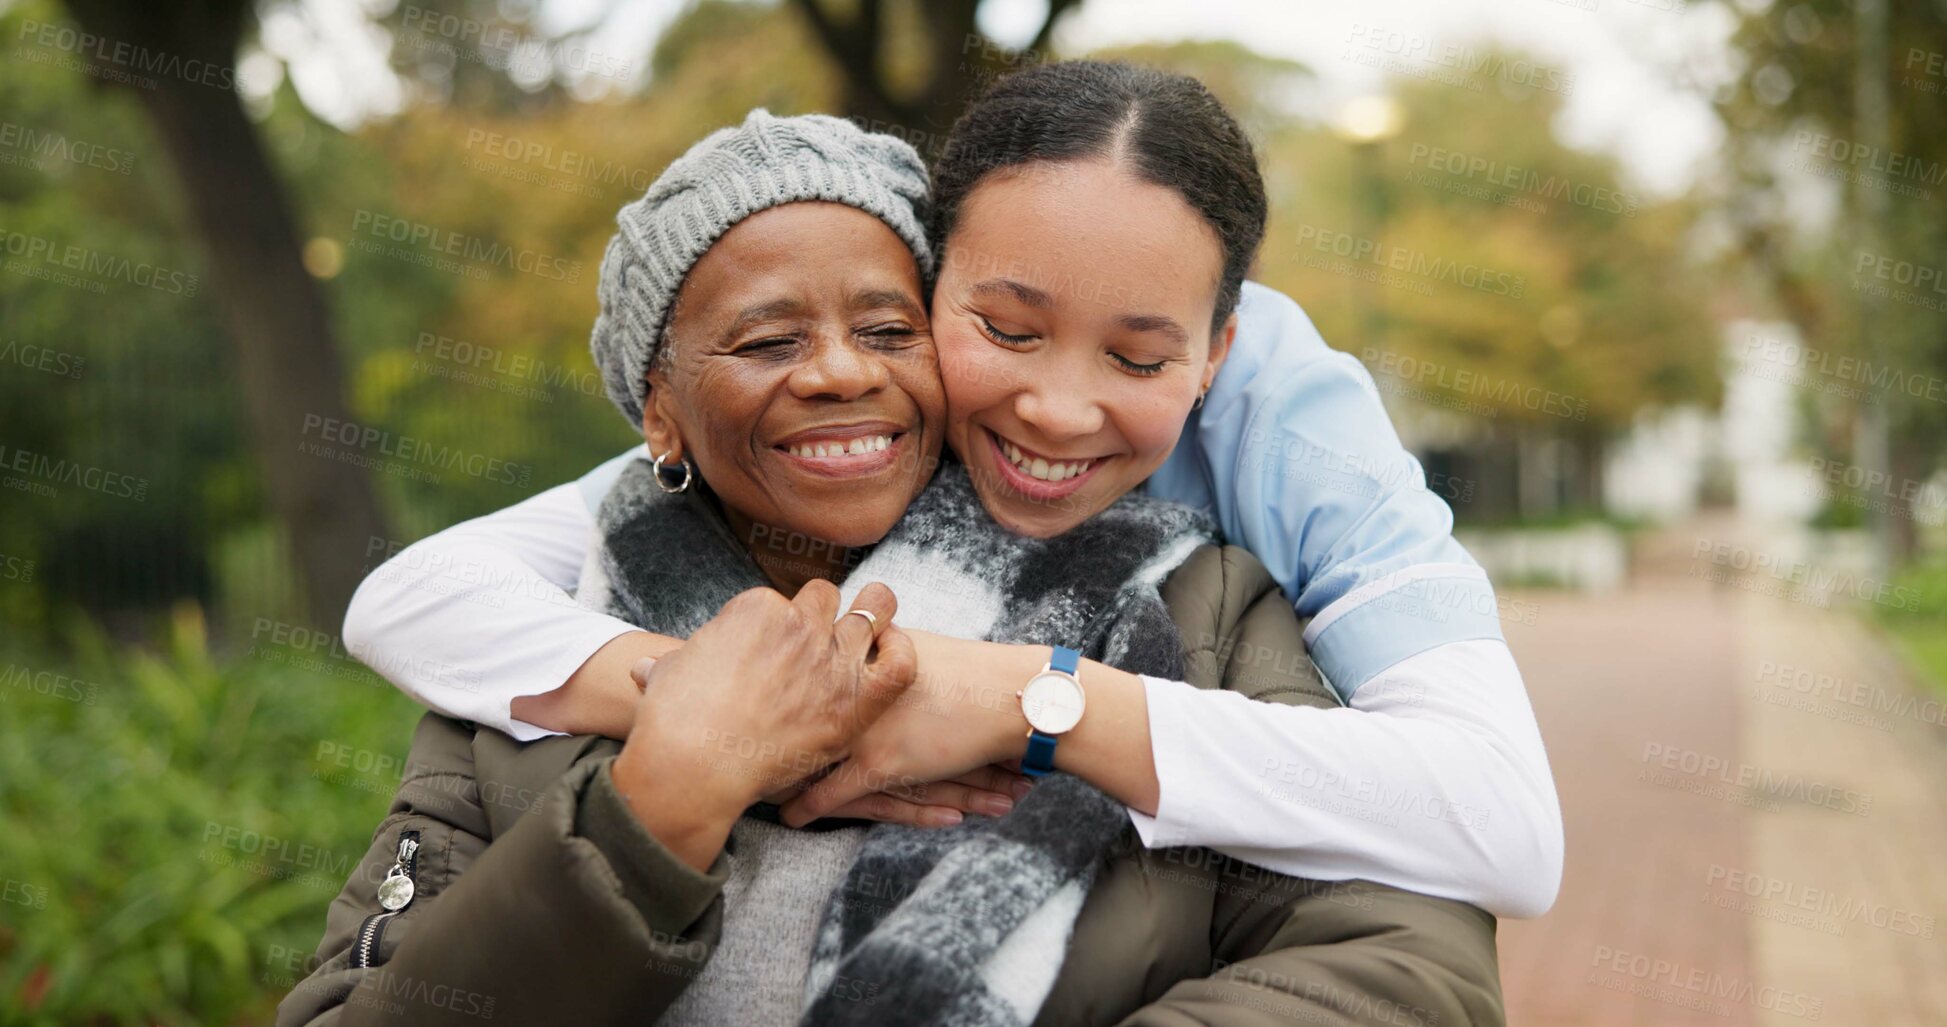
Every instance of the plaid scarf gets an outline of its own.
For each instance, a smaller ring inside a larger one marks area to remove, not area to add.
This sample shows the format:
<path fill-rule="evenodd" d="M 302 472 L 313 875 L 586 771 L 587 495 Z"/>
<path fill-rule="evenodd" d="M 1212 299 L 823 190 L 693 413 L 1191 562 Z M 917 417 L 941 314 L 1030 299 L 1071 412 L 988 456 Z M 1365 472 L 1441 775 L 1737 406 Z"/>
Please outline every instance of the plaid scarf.
<path fill-rule="evenodd" d="M 1058 772 L 1045 777 L 1003 818 L 971 816 L 952 829 L 874 825 L 819 927 L 806 986 L 805 1027 L 875 1024 L 896 1008 L 902 1022 L 960 1027 L 1020 1027 L 1031 1022 L 1052 988 L 1097 867 L 1113 852 L 1136 845 L 1126 808 L 1082 780 Z M 842 583 L 846 603 L 870 581 L 885 582 L 899 599 L 899 624 L 958 637 L 1033 645 L 1066 644 L 1088 657 L 1131 672 L 1170 678 L 1182 677 L 1183 645 L 1157 589 L 1165 577 L 1215 534 L 1209 519 L 1197 510 L 1132 493 L 1065 535 L 1039 540 L 1010 534 L 985 513 L 963 465 L 949 460 L 896 526 Z M 734 595 L 765 580 L 706 499 L 691 493 L 673 497 L 658 491 L 645 462 L 625 470 L 597 514 L 603 543 L 584 575 L 582 601 L 651 630 L 686 638 Z"/>

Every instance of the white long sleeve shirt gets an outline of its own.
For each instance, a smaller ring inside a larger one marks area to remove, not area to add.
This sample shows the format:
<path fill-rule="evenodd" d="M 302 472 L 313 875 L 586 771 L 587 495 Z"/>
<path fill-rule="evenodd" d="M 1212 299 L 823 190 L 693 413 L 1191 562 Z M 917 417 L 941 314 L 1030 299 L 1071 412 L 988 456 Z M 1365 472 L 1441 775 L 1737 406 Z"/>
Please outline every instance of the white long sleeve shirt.
<path fill-rule="evenodd" d="M 1145 679 L 1161 798 L 1156 817 L 1130 812 L 1146 845 L 1204 845 L 1276 871 L 1321 880 L 1361 878 L 1475 904 L 1499 916 L 1528 917 L 1547 911 L 1559 889 L 1563 854 L 1561 815 L 1547 758 L 1520 674 L 1500 634 L 1497 601 L 1483 572 L 1451 537 L 1451 513 L 1398 442 L 1364 367 L 1326 345 L 1295 302 L 1247 282 L 1231 355 L 1176 450 L 1147 486 L 1154 493 L 1213 509 L 1228 539 L 1257 553 L 1309 622 L 1305 638 L 1314 661 L 1347 706 L 1331 710 L 1265 704 L 1176 682 Z M 344 627 L 347 648 L 422 703 L 443 713 L 496 727 L 524 741 L 552 733 L 511 718 L 512 699 L 557 688 L 601 646 L 635 626 L 577 606 L 571 596 L 594 531 L 592 511 L 631 454 L 623 454 L 579 480 L 418 541 L 371 574 L 354 596 Z"/>

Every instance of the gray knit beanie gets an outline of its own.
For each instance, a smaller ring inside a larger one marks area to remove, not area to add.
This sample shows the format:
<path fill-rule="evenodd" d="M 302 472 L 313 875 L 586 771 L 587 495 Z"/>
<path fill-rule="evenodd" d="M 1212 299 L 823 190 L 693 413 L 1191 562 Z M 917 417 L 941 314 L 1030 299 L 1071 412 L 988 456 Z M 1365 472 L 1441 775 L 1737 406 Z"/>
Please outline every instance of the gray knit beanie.
<path fill-rule="evenodd" d="M 931 254 L 922 225 L 928 181 L 924 163 L 911 145 L 891 136 L 867 132 L 843 119 L 819 114 L 779 118 L 761 108 L 751 111 L 741 125 L 715 131 L 673 162 L 638 200 L 622 208 L 602 264 L 598 292 L 600 311 L 592 332 L 591 348 L 609 395 L 631 425 L 640 428 L 647 391 L 646 375 L 661 345 L 671 307 L 686 274 L 718 238 L 743 219 L 774 206 L 812 200 L 844 203 L 880 218 L 911 248 L 924 278 L 931 274 Z"/>

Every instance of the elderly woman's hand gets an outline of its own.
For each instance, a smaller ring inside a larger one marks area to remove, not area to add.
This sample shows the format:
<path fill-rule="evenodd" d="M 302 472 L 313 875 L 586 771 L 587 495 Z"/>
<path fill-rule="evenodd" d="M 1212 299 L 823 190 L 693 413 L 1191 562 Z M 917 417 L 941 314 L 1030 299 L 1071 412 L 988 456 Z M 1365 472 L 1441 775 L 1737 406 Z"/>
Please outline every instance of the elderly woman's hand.
<path fill-rule="evenodd" d="M 877 584 L 862 591 L 853 607 L 873 616 L 838 616 L 839 592 L 830 582 L 812 581 L 790 601 L 771 589 L 754 589 L 738 596 L 680 648 L 651 667 L 634 727 L 613 769 L 615 783 L 645 827 L 678 857 L 701 869 L 710 866 L 741 811 L 765 795 L 792 785 L 847 757 L 854 739 L 895 702 L 913 680 L 917 662 L 911 640 L 891 623 L 897 604 L 890 590 Z"/>

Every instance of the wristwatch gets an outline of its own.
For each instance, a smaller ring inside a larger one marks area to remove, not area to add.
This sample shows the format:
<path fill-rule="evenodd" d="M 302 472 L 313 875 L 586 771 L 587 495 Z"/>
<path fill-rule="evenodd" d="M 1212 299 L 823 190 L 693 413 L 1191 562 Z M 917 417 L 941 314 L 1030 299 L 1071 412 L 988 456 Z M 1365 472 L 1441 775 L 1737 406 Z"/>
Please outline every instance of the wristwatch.
<path fill-rule="evenodd" d="M 1056 644 L 1049 661 L 1017 694 L 1030 727 L 1026 752 L 1021 761 L 1022 773 L 1037 778 L 1052 771 L 1058 736 L 1072 730 L 1080 720 L 1085 708 L 1086 698 L 1078 676 L 1080 654 L 1075 650 Z"/>

